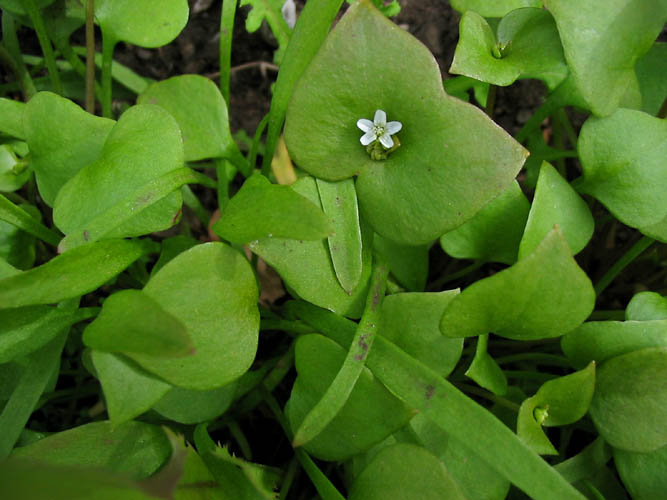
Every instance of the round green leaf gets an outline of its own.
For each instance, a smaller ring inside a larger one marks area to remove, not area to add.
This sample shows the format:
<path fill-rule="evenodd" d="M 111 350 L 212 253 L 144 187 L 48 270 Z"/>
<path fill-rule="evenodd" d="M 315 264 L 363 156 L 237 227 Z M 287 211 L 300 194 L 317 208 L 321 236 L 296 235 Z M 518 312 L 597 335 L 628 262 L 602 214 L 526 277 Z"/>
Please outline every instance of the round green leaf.
<path fill-rule="evenodd" d="M 86 112 L 73 102 L 49 92 L 39 92 L 27 104 L 24 111 L 23 126 L 31 154 L 31 165 L 35 173 L 40 195 L 48 205 L 52 206 L 60 189 L 85 166 L 97 160 L 101 155 L 103 146 L 115 122 L 109 119 L 98 117 Z"/>
<path fill-rule="evenodd" d="M 566 238 L 574 256 L 583 249 L 592 237 L 594 228 L 594 219 L 586 203 L 549 163 L 543 162 L 541 168 L 537 183 L 535 194 L 519 249 L 519 260 L 532 252 L 552 229 L 557 224 Z"/>
<path fill-rule="evenodd" d="M 515 180 L 507 190 L 490 202 L 471 219 L 456 229 L 447 233 L 440 238 L 440 244 L 445 252 L 458 259 L 475 259 L 512 264 L 517 261 L 517 254 L 530 208 L 530 204 L 518 184 Z"/>
<path fill-rule="evenodd" d="M 379 334 L 386 338 L 410 355 L 423 363 L 444 377 L 448 376 L 452 372 L 461 356 L 463 345 L 463 339 L 454 339 L 445 337 L 440 333 L 439 322 L 442 314 L 450 302 L 459 293 L 458 289 L 435 293 L 404 293 L 389 295 L 383 301 L 380 318 Z"/>
<path fill-rule="evenodd" d="M 648 51 L 667 19 L 667 6 L 663 0 L 606 0 L 603 6 L 596 0 L 581 0 L 574 2 L 567 0 L 544 0 L 545 5 L 556 21 L 567 61 L 579 91 L 595 114 L 605 116 L 614 112 L 621 102 L 629 87 L 637 85 L 634 67 L 639 57 Z"/>
<path fill-rule="evenodd" d="M 95 16 L 104 35 L 112 37 L 115 41 L 124 41 L 138 46 L 150 48 L 159 47 L 168 43 L 178 36 L 187 23 L 189 13 L 188 0 L 95 0 Z"/>
<path fill-rule="evenodd" d="M 486 0 L 451 0 L 451 4 L 453 8 L 462 13 L 471 10 L 485 17 L 496 18 L 502 17 L 514 10 L 524 7 L 541 7 L 542 0 L 496 0 L 492 1 Z"/>
<path fill-rule="evenodd" d="M 452 301 L 445 311 L 440 324 L 441 331 L 447 336 L 460 337 L 483 335 L 491 332 L 504 337 L 519 340 L 530 340 L 560 336 L 581 324 L 594 308 L 595 293 L 588 277 L 578 266 L 572 256 L 566 240 L 558 229 L 554 229 L 547 235 L 534 252 L 511 267 L 471 285 Z"/>
<path fill-rule="evenodd" d="M 153 409 L 165 417 L 176 422 L 184 424 L 193 424 L 212 420 L 226 411 L 233 401 L 235 394 L 237 383 L 233 382 L 222 387 L 206 391 L 199 391 L 176 387 L 167 392 L 157 403 L 153 405 Z"/>
<path fill-rule="evenodd" d="M 123 472 L 135 479 L 143 479 L 153 474 L 166 462 L 171 453 L 171 445 L 164 431 L 159 427 L 141 422 L 129 422 L 114 428 L 109 421 L 102 421 L 87 424 L 52 435 L 34 443 L 14 450 L 11 457 L 37 460 L 56 465 L 68 465 L 89 466 L 108 469 L 115 472 Z"/>
<path fill-rule="evenodd" d="M 169 228 L 175 223 L 182 204 L 180 190 L 173 191 L 156 203 L 144 208 L 142 196 L 135 201 L 140 213 L 126 220 L 112 210 L 117 205 L 122 204 L 147 184 L 183 166 L 183 150 L 179 127 L 173 117 L 162 108 L 152 105 L 137 105 L 126 111 L 110 132 L 98 160 L 82 169 L 62 187 L 54 204 L 54 222 L 65 234 L 78 233 L 83 235 L 84 242 L 90 239 L 120 237 L 141 235 Z M 93 221 L 98 229 L 95 234 L 90 234 L 86 226 Z M 99 218 L 104 218 L 102 225 Z"/>
<path fill-rule="evenodd" d="M 550 14 L 540 8 L 522 8 L 508 13 L 499 23 L 496 37 L 485 19 L 473 11 L 468 11 L 464 14 L 460 24 L 460 35 L 453 61 L 449 73 L 460 74 L 499 86 L 507 86 L 522 78 L 536 78 L 544 81 L 549 89 L 553 89 L 567 76 L 568 71 L 555 22 Z"/>
<path fill-rule="evenodd" d="M 626 309 L 626 319 L 636 321 L 659 320 L 667 320 L 667 297 L 661 295 L 657 293 L 645 291 L 635 294 L 630 301 Z"/>
<path fill-rule="evenodd" d="M 255 356 L 258 341 L 259 313 L 257 307 L 258 290 L 253 272 L 245 257 L 237 251 L 222 243 L 207 243 L 195 247 L 182 253 L 168 263 L 150 279 L 143 292 L 186 327 L 195 349 L 193 355 L 182 358 L 166 358 L 127 352 L 127 355 L 145 369 L 174 385 L 193 390 L 209 390 L 223 386 L 236 379 L 248 370 Z"/>
<path fill-rule="evenodd" d="M 331 461 L 341 461 L 368 449 L 373 445 L 378 443 L 407 423 L 412 415 L 412 410 L 394 397 L 375 378 L 367 368 L 363 369 L 346 403 L 336 416 L 319 435 L 307 443 L 304 447 L 309 453 L 321 459 Z M 296 367 L 298 375 L 285 410 L 292 429 L 297 429 L 309 411 L 321 398 L 337 374 L 344 360 L 346 351 L 333 341 L 319 335 L 307 335 L 299 338 L 296 345 Z"/>
<path fill-rule="evenodd" d="M 633 500 L 653 500 L 663 497 L 667 489 L 667 453 L 667 445 L 648 453 L 637 453 L 614 448 L 614 463 L 622 480 Z"/>
<path fill-rule="evenodd" d="M 416 245 L 427 243 L 466 221 L 488 202 L 507 188 L 525 160 L 526 151 L 477 108 L 445 94 L 438 67 L 429 51 L 408 33 L 391 23 L 368 0 L 364 0 L 352 6 L 330 35 L 301 78 L 294 91 L 286 117 L 285 139 L 291 156 L 296 164 L 315 176 L 328 180 L 339 180 L 358 174 L 357 191 L 361 212 L 376 232 L 399 243 Z M 357 120 L 373 118 L 376 110 L 385 110 L 388 121 L 401 121 L 400 147 L 383 160 L 373 161 L 360 141 L 362 133 L 357 127 Z M 414 75 L 420 75 L 420 86 L 415 86 Z"/>
<path fill-rule="evenodd" d="M 137 98 L 138 104 L 155 104 L 167 110 L 177 121 L 182 133 L 186 161 L 196 161 L 208 158 L 226 157 L 231 158 L 240 154 L 230 132 L 227 106 L 217 86 L 209 79 L 199 75 L 180 75 L 153 84 Z"/>
<path fill-rule="evenodd" d="M 466 498 L 456 482 L 449 473 L 442 462 L 424 448 L 406 443 L 399 443 L 382 449 L 354 481 L 349 492 L 348 500 L 384 500 L 390 498 L 399 498 L 403 500 L 462 500 Z"/>
<path fill-rule="evenodd" d="M 651 452 L 667 444 L 667 428 L 664 424 L 667 420 L 667 347 L 657 347 L 644 349 L 615 357 L 602 364 L 598 370 L 595 392 L 590 409 L 591 416 L 600 434 L 613 447 L 636 452 Z"/>
<path fill-rule="evenodd" d="M 578 148 L 585 178 L 577 189 L 596 198 L 602 203 L 622 222 L 632 227 L 641 227 L 659 223 L 667 217 L 667 176 L 665 172 L 664 159 L 667 155 L 667 122 L 639 111 L 620 109 L 607 118 L 591 118 L 585 122 L 582 128 L 578 144 Z"/>

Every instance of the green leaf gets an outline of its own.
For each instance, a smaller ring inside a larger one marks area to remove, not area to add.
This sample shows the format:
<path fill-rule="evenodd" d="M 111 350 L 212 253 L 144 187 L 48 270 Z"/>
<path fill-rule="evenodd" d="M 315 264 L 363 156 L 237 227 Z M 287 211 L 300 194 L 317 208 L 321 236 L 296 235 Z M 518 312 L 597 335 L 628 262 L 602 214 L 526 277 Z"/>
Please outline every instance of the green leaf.
<path fill-rule="evenodd" d="M 119 355 L 93 350 L 92 355 L 92 361 L 103 390 L 108 414 L 113 426 L 118 426 L 140 415 L 149 409 L 167 393 L 173 386 L 147 373 L 131 360 Z"/>
<path fill-rule="evenodd" d="M 387 262 L 389 266 L 391 275 L 404 287 L 411 292 L 423 292 L 425 288 L 428 276 L 429 260 L 429 251 L 430 245 L 425 245 L 417 246 L 400 244 L 376 234 L 373 236 L 373 251 L 384 258 Z"/>
<path fill-rule="evenodd" d="M 215 389 L 204 391 L 191 390 L 179 387 L 174 387 L 170 390 L 158 401 L 153 405 L 153 409 L 163 416 L 173 421 L 184 424 L 193 424 L 212 420 L 224 413 L 234 400 L 237 384 L 235 381 Z"/>
<path fill-rule="evenodd" d="M 590 414 L 601 436 L 613 447 L 636 452 L 651 452 L 667 444 L 667 428 L 664 424 L 667 419 L 667 390 L 664 382 L 667 378 L 667 347 L 654 347 L 640 350 L 614 357 L 601 365 L 598 370 L 595 392 L 590 409 Z"/>
<path fill-rule="evenodd" d="M 4 259 L 0 256 L 0 279 L 22 273 L 19 269 L 17 269 L 10 264 Z"/>
<path fill-rule="evenodd" d="M 578 368 L 585 366 L 592 360 L 601 363 L 613 357 L 650 347 L 667 347 L 667 319 L 657 320 L 627 321 L 611 321 L 589 322 L 583 324 L 564 336 L 561 341 L 561 348 L 573 365 Z"/>
<path fill-rule="evenodd" d="M 399 243 L 415 245 L 427 243 L 468 220 L 488 202 L 507 188 L 525 160 L 525 150 L 478 109 L 444 93 L 439 68 L 426 48 L 408 33 L 391 23 L 368 0 L 364 0 L 352 6 L 330 34 L 322 48 L 305 71 L 295 89 L 288 110 L 285 128 L 285 140 L 291 156 L 297 165 L 316 177 L 334 181 L 358 175 L 356 190 L 362 214 L 376 232 Z M 357 120 L 372 118 L 378 109 L 386 111 L 389 121 L 399 120 L 403 126 L 400 135 L 401 146 L 382 161 L 373 161 L 359 141 L 362 133 L 357 127 Z M 420 75 L 420 85 L 415 88 L 414 75 Z"/>
<path fill-rule="evenodd" d="M 316 179 L 321 204 L 324 212 L 329 218 L 333 227 L 333 234 L 328 236 L 328 245 L 334 269 L 339 282 L 346 292 L 352 293 L 358 284 L 362 273 L 362 242 L 357 199 L 353 181 L 351 179 L 335 182 L 330 182 L 320 179 Z"/>
<path fill-rule="evenodd" d="M 653 116 L 657 115 L 667 95 L 667 78 L 664 77 L 667 72 L 667 43 L 661 42 L 655 42 L 649 51 L 641 58 L 637 62 L 635 69 L 639 83 L 642 99 L 642 105 L 641 110 Z"/>
<path fill-rule="evenodd" d="M 440 243 L 444 251 L 454 258 L 461 259 L 469 259 L 499 262 L 510 264 L 516 262 L 520 243 L 530 208 L 530 204 L 515 180 L 507 190 L 491 201 L 472 218 L 461 226 L 447 233 L 440 238 Z"/>
<path fill-rule="evenodd" d="M 0 146 L 0 192 L 12 192 L 21 188 L 27 181 L 31 173 L 31 169 L 27 166 L 25 162 L 19 162 L 19 161 L 10 145 L 4 144 Z"/>
<path fill-rule="evenodd" d="M 0 194 L 0 221 L 4 221 L 13 225 L 27 233 L 37 237 L 55 246 L 60 240 L 60 236 L 55 232 L 42 225 L 37 218 L 34 217 L 22 208 L 15 205 L 4 196 Z"/>
<path fill-rule="evenodd" d="M 603 438 L 598 436 L 593 442 L 576 455 L 558 464 L 554 467 L 569 483 L 576 483 L 586 479 L 594 477 L 606 464 L 612 458 L 612 448 L 605 442 Z"/>
<path fill-rule="evenodd" d="M 49 92 L 39 92 L 26 104 L 23 119 L 23 126 L 31 154 L 31 165 L 35 173 L 40 195 L 49 206 L 53 205 L 60 189 L 85 166 L 95 161 L 100 157 L 104 143 L 116 122 L 112 120 L 95 116 L 86 112 L 73 102 Z"/>
<path fill-rule="evenodd" d="M 125 354 L 145 369 L 174 385 L 193 390 L 209 390 L 223 386 L 238 378 L 247 371 L 255 357 L 258 339 L 259 317 L 257 306 L 258 291 L 254 275 L 245 257 L 237 251 L 222 243 L 207 243 L 192 248 L 173 259 L 152 277 L 142 292 L 185 326 L 194 346 L 194 354 L 183 358 L 167 358 L 129 352 Z"/>
<path fill-rule="evenodd" d="M 499 18 L 506 15 L 513 10 L 525 7 L 541 7 L 542 0 L 495 0 L 491 2 L 487 0 L 451 0 L 451 4 L 453 8 L 462 13 L 472 10 L 484 17 Z"/>
<path fill-rule="evenodd" d="M 384 439 L 407 423 L 413 412 L 397 400 L 378 382 L 367 368 L 363 368 L 361 373 L 344 406 L 324 430 L 304 447 L 307 452 L 318 458 L 329 461 L 342 461 L 367 449 Z M 285 410 L 292 429 L 298 428 L 309 411 L 321 398 L 334 379 L 344 361 L 346 351 L 334 342 L 319 335 L 306 335 L 298 338 L 296 345 L 296 367 L 298 376 L 293 386 L 291 395 Z"/>
<path fill-rule="evenodd" d="M 448 290 L 437 293 L 403 293 L 390 295 L 386 297 L 383 303 L 380 318 L 379 334 L 390 341 L 421 362 L 444 377 L 448 376 L 454 369 L 461 356 L 463 345 L 463 339 L 454 339 L 445 337 L 440 333 L 439 324 L 441 316 L 448 305 L 458 294 L 459 290 Z"/>
<path fill-rule="evenodd" d="M 658 223 L 667 217 L 667 199 L 664 195 L 667 190 L 667 178 L 664 174 L 664 159 L 667 155 L 667 122 L 638 111 L 620 109 L 608 118 L 591 118 L 583 125 L 578 144 L 584 175 L 583 181 L 578 187 L 579 191 L 593 196 L 606 206 L 620 221 L 632 227 L 640 227 Z"/>
<path fill-rule="evenodd" d="M 154 300 L 140 290 L 127 289 L 116 293 L 105 299 L 102 310 L 98 316 L 85 330 L 82 338 L 84 343 L 91 348 L 107 352 L 144 354 L 157 357 L 183 357 L 193 354 L 194 348 L 185 326 L 181 321 L 165 310 Z"/>
<path fill-rule="evenodd" d="M 557 455 L 557 452 L 541 429 L 542 426 L 564 426 L 575 422 L 582 418 L 588 412 L 595 388 L 595 362 L 590 362 L 586 368 L 580 371 L 548 381 L 541 386 L 535 395 L 525 400 L 521 406 L 517 422 L 517 435 L 534 449 L 537 453 Z"/>
<path fill-rule="evenodd" d="M 94 223 L 94 227 L 103 227 L 102 236 L 108 238 L 141 235 L 169 228 L 175 223 L 182 203 L 180 189 L 173 192 L 131 218 L 119 217 L 123 212 L 113 210 L 118 206 L 133 200 L 139 210 L 151 195 L 141 192 L 151 182 L 183 166 L 183 152 L 180 131 L 176 122 L 169 113 L 155 105 L 137 105 L 126 111 L 110 132 L 99 158 L 79 171 L 59 192 L 54 205 L 54 223 L 67 235 L 78 233 L 87 241 L 88 225 Z M 102 237 L 98 233 L 94 238 Z M 139 194 L 144 196 L 134 199 Z"/>
<path fill-rule="evenodd" d="M 273 267 L 298 297 L 346 316 L 360 317 L 370 275 L 370 256 L 371 244 L 369 240 L 370 233 L 367 228 L 362 228 L 362 275 L 358 285 L 351 296 L 341 287 L 334 270 L 327 242 L 323 240 L 318 241 L 290 240 L 278 238 L 264 238 L 249 243 L 248 247 Z M 312 177 L 302 177 L 289 188 L 321 208 L 316 183 Z"/>
<path fill-rule="evenodd" d="M 187 0 L 161 0 L 158 8 L 153 0 L 96 0 L 95 5 L 95 17 L 104 35 L 112 37 L 115 41 L 123 41 L 146 48 L 153 48 L 163 46 L 175 39 L 185 26 L 188 20 L 189 10 Z"/>
<path fill-rule="evenodd" d="M 667 476 L 665 472 L 667 468 L 667 445 L 648 453 L 637 453 L 614 448 L 614 461 L 617 470 L 622 480 L 633 500 L 652 500 L 662 497 L 667 489 Z"/>
<path fill-rule="evenodd" d="M 246 29 L 249 33 L 253 33 L 259 29 L 263 21 L 266 20 L 279 45 L 274 58 L 277 63 L 281 62 L 290 38 L 291 30 L 282 15 L 281 10 L 284 0 L 241 0 L 240 6 L 251 6 L 247 16 L 245 25 Z"/>
<path fill-rule="evenodd" d="M 636 321 L 659 320 L 667 320 L 667 298 L 657 293 L 645 291 L 635 294 L 630 301 L 626 309 L 626 319 Z"/>
<path fill-rule="evenodd" d="M 143 479 L 155 473 L 168 458 L 171 452 L 171 446 L 165 432 L 159 427 L 141 422 L 128 422 L 114 428 L 109 421 L 100 421 L 87 424 L 57 433 L 27 446 L 16 449 L 12 455 L 13 458 L 31 459 L 55 465 L 67 465 L 90 466 L 107 469 L 112 471 L 125 473 L 134 479 Z"/>
<path fill-rule="evenodd" d="M 492 332 L 503 337 L 519 340 L 530 340 L 560 336 L 581 324 L 594 308 L 595 295 L 591 282 L 572 257 L 567 241 L 558 229 L 554 229 L 547 235 L 534 252 L 511 267 L 471 285 L 452 301 L 442 317 L 440 328 L 444 335 L 455 337 L 462 337 L 482 335 Z"/>
<path fill-rule="evenodd" d="M 475 355 L 468 369 L 466 370 L 465 375 L 473 380 L 482 387 L 498 395 L 503 396 L 507 394 L 508 390 L 508 385 L 507 378 L 498 364 L 487 352 L 488 342 L 488 334 L 478 336 L 478 338 Z"/>
<path fill-rule="evenodd" d="M 460 74 L 495 85 L 504 86 L 512 85 L 517 79 L 534 78 L 544 81 L 548 88 L 552 90 L 567 76 L 568 71 L 558 33 L 553 17 L 541 8 L 524 8 L 510 12 L 498 23 L 497 38 L 485 19 L 476 12 L 469 10 L 463 15 L 460 25 L 460 36 L 449 73 Z"/>
<path fill-rule="evenodd" d="M 0 6 L 13 14 L 20 15 L 27 15 L 27 12 L 24 8 L 22 0 L 0 0 Z M 38 9 L 42 9 L 55 1 L 56 0 L 34 0 L 35 5 Z"/>
<path fill-rule="evenodd" d="M 176 120 L 181 130 L 186 161 L 196 161 L 209 158 L 226 158 L 245 167 L 246 162 L 233 139 L 230 132 L 227 106 L 217 86 L 209 79 L 199 75 L 180 75 L 153 84 L 137 98 L 137 104 L 155 104 L 167 110 Z"/>
<path fill-rule="evenodd" d="M 581 0 L 577 2 L 566 0 L 544 0 L 544 4 L 556 20 L 566 59 L 580 93 L 595 115 L 604 116 L 611 115 L 620 104 L 629 88 L 637 86 L 634 66 L 638 59 L 648 51 L 667 20 L 667 5 L 664 0 L 607 0 L 603 6 L 596 0 Z"/>
<path fill-rule="evenodd" d="M 0 280 L 0 309 L 41 304 L 48 304 L 83 295 L 94 290 L 124 270 L 132 263 L 152 249 L 153 243 L 149 241 L 109 240 L 77 248 L 57 257 L 34 269 Z"/>
<path fill-rule="evenodd" d="M 354 481 L 350 489 L 349 500 L 380 500 L 390 498 L 400 498 L 406 500 L 438 500 L 442 499 L 465 500 L 465 496 L 442 462 L 424 448 L 410 444 L 400 443 L 382 449 Z"/>
<path fill-rule="evenodd" d="M 26 104 L 22 102 L 0 97 L 0 133 L 12 137 L 23 140 L 26 138 L 23 125 L 23 115 Z"/>
<path fill-rule="evenodd" d="M 332 227 L 327 216 L 323 213 L 319 205 L 312 202 L 288 186 L 273 184 L 263 175 L 256 174 L 246 180 L 240 191 L 229 201 L 220 218 L 213 226 L 214 231 L 226 240 L 242 244 L 263 238 L 283 238 L 297 240 L 320 240 L 332 233 Z"/>
<path fill-rule="evenodd" d="M 568 183 L 549 163 L 543 162 L 541 168 L 533 201 L 519 249 L 519 259 L 531 254 L 548 233 L 557 225 L 567 240 L 573 255 L 579 253 L 589 242 L 593 234 L 595 222 L 588 206 Z"/>
<path fill-rule="evenodd" d="M 27 270 L 33 268 L 36 258 L 36 238 L 32 235 L 20 229 L 11 223 L 0 220 L 0 258 L 4 259 L 8 264 L 22 270 Z M 39 213 L 35 207 L 30 207 L 25 205 L 21 208 Z M 20 213 L 23 218 L 25 211 L 22 210 L 23 213 L 16 211 L 16 216 Z M 3 206 L 3 201 L 0 194 L 0 206 Z M 1 217 L 9 215 L 6 211 Z"/>

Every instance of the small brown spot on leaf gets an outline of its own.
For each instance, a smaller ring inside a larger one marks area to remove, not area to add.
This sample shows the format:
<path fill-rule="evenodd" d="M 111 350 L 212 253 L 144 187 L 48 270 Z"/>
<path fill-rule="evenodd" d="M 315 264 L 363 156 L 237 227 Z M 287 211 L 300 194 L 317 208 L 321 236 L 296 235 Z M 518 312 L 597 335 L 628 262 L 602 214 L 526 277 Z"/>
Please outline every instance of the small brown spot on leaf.
<path fill-rule="evenodd" d="M 433 396 L 435 392 L 435 388 L 434 386 L 429 384 L 426 388 L 425 396 L 427 400 L 430 400 Z"/>
<path fill-rule="evenodd" d="M 89 241 L 89 234 L 88 230 L 84 230 L 83 233 L 83 237 L 85 241 Z"/>

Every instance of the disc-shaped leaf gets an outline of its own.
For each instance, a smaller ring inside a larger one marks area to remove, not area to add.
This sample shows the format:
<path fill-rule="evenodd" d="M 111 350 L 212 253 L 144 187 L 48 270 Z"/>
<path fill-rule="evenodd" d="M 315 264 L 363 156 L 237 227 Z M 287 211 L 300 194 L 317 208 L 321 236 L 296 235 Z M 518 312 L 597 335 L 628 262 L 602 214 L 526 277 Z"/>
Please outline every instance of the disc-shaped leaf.
<path fill-rule="evenodd" d="M 519 249 L 519 260 L 532 252 L 546 236 L 557 224 L 567 241 L 574 256 L 586 246 L 593 234 L 594 226 L 594 219 L 586 203 L 549 163 L 544 162 L 541 167 L 535 194 Z"/>
<path fill-rule="evenodd" d="M 667 428 L 664 424 L 667 419 L 667 346 L 639 350 L 610 359 L 599 367 L 597 377 L 595 392 L 590 409 L 590 414 L 601 436 L 613 447 L 636 452 L 651 452 L 667 444 Z"/>
<path fill-rule="evenodd" d="M 620 221 L 630 226 L 639 228 L 658 223 L 667 217 L 667 176 L 665 172 L 664 159 L 667 155 L 667 122 L 639 111 L 620 109 L 607 118 L 591 118 L 583 124 L 578 144 L 578 148 L 584 175 L 583 181 L 578 187 L 579 191 L 593 196 L 606 206 Z"/>
<path fill-rule="evenodd" d="M 439 500 L 443 499 L 462 500 L 466 498 L 458 485 L 440 460 L 425 449 L 421 447 L 405 443 L 398 443 L 381 450 L 355 480 L 350 489 L 349 500 L 378 500 L 390 498 L 398 498 L 406 500 Z"/>
<path fill-rule="evenodd" d="M 155 104 L 167 110 L 176 120 L 181 130 L 186 161 L 196 161 L 208 158 L 226 157 L 233 158 L 240 153 L 230 133 L 227 106 L 217 86 L 209 79 L 199 75 L 180 75 L 153 84 L 137 98 L 138 104 Z"/>
<path fill-rule="evenodd" d="M 358 285 L 351 295 L 342 288 L 336 276 L 328 247 L 327 241 L 291 240 L 271 237 L 250 242 L 249 248 L 275 269 L 285 282 L 297 295 L 305 300 L 343 315 L 353 317 L 360 317 L 362 310 L 370 275 L 370 231 L 362 229 L 363 250 L 362 257 L 362 275 Z M 316 183 L 312 177 L 303 177 L 289 187 L 321 209 Z"/>
<path fill-rule="evenodd" d="M 38 267 L 0 280 L 0 309 L 30 305 L 48 304 L 79 296 L 94 290 L 121 272 L 140 257 L 148 252 L 152 246 L 150 242 L 123 240 L 108 240 L 80 247 L 58 256 Z"/>
<path fill-rule="evenodd" d="M 224 412 L 232 404 L 237 385 L 235 381 L 222 387 L 205 391 L 201 391 L 175 387 L 170 390 L 158 401 L 153 405 L 153 409 L 165 417 L 176 422 L 184 424 L 193 424 L 213 420 Z"/>
<path fill-rule="evenodd" d="M 239 192 L 233 196 L 217 221 L 213 226 L 214 231 L 228 241 L 243 244 L 262 238 L 281 238 L 297 240 L 321 240 L 332 232 L 332 227 L 328 217 L 323 212 L 319 203 L 315 204 L 296 192 L 288 186 L 273 184 L 264 176 L 257 174 L 247 179 Z"/>
<path fill-rule="evenodd" d="M 562 350 L 575 367 L 581 367 L 593 360 L 599 363 L 616 356 L 650 347 L 667 347 L 667 319 L 660 320 L 636 321 L 605 321 L 584 323 L 563 337 L 561 343 Z"/>
<path fill-rule="evenodd" d="M 658 320 L 667 320 L 667 297 L 661 295 L 655 292 L 650 292 L 646 291 L 635 294 L 626 307 L 626 319 L 635 321 Z"/>
<path fill-rule="evenodd" d="M 369 448 L 402 427 L 412 417 L 412 410 L 404 405 L 388 392 L 373 376 L 367 368 L 363 368 L 362 372 L 343 408 L 321 433 L 304 446 L 309 453 L 324 460 L 333 461 L 344 460 Z M 296 345 L 296 367 L 298 375 L 285 411 L 292 429 L 297 429 L 309 411 L 321 398 L 337 374 L 344 360 L 346 351 L 336 343 L 319 335 L 307 335 L 299 338 Z"/>
<path fill-rule="evenodd" d="M 395 241 L 413 245 L 427 243 L 466 221 L 488 202 L 508 187 L 525 159 L 526 151 L 477 108 L 444 93 L 439 68 L 426 48 L 408 33 L 390 22 L 367 0 L 363 0 L 351 7 L 329 36 L 299 81 L 290 102 L 286 119 L 285 140 L 294 162 L 313 175 L 328 180 L 340 180 L 359 174 L 356 187 L 361 211 L 376 232 Z M 373 118 L 377 110 L 385 110 L 388 121 L 401 121 L 400 146 L 384 160 L 374 161 L 359 140 L 363 132 L 357 128 L 357 120 Z M 420 75 L 420 86 L 415 86 L 414 75 Z"/>
<path fill-rule="evenodd" d="M 439 323 L 442 314 L 450 302 L 460 292 L 457 290 L 450 290 L 437 293 L 407 293 L 393 294 L 386 297 L 383 302 L 380 318 L 379 334 L 383 336 L 414 357 L 444 377 L 451 373 L 460 358 L 463 346 L 463 339 L 456 339 L 444 337 L 440 332 Z"/>
<path fill-rule="evenodd" d="M 594 308 L 595 295 L 591 282 L 573 258 L 566 240 L 558 229 L 554 229 L 547 235 L 534 252 L 511 267 L 471 285 L 450 303 L 441 320 L 441 329 L 444 335 L 456 337 L 476 336 L 492 332 L 504 337 L 520 340 L 547 338 L 560 336 L 581 324 Z"/>
<path fill-rule="evenodd" d="M 485 19 L 474 11 L 467 11 L 463 16 L 460 26 L 460 36 L 449 73 L 464 75 L 496 85 L 507 86 L 522 78 L 536 78 L 544 81 L 549 89 L 553 89 L 567 76 L 568 71 L 555 22 L 550 14 L 540 8 L 526 8 L 512 11 L 499 22 L 496 36 Z"/>
<path fill-rule="evenodd" d="M 67 235 L 74 233 L 83 234 L 84 244 L 89 238 L 87 225 L 93 221 L 104 238 L 135 236 L 166 229 L 173 225 L 181 207 L 182 200 L 180 190 L 173 191 L 159 201 L 139 211 L 137 215 L 129 219 L 114 211 L 114 207 L 130 199 L 147 184 L 183 166 L 183 150 L 179 127 L 173 117 L 162 108 L 152 105 L 137 105 L 126 111 L 110 132 L 98 159 L 82 169 L 62 187 L 54 204 L 54 223 Z M 136 201 L 137 207 L 142 206 L 144 193 Z M 102 217 L 104 223 L 98 222 Z"/>
<path fill-rule="evenodd" d="M 92 466 L 125 473 L 136 479 L 142 479 L 151 475 L 165 463 L 171 453 L 171 446 L 166 434 L 160 427 L 140 422 L 128 422 L 113 429 L 110 421 L 102 421 L 87 424 L 54 434 L 29 445 L 15 449 L 11 457 L 37 460 L 51 464 L 64 465 Z"/>
<path fill-rule="evenodd" d="M 189 11 L 187 0 L 96 0 L 95 5 L 95 16 L 104 35 L 112 37 L 115 41 L 123 41 L 143 47 L 151 48 L 165 45 L 173 40 L 181 31 L 187 23 Z"/>
<path fill-rule="evenodd" d="M 462 13 L 471 10 L 485 17 L 496 18 L 500 18 L 512 11 L 524 7 L 541 7 L 542 0 L 497 0 L 490 2 L 487 0 L 452 0 L 451 4 L 453 8 Z"/>
<path fill-rule="evenodd" d="M 608 0 L 602 5 L 596 0 L 582 0 L 575 2 L 568 0 L 544 0 L 544 4 L 556 20 L 566 59 L 580 93 L 596 115 L 605 116 L 614 112 L 621 102 L 629 87 L 636 85 L 635 64 L 639 58 L 648 51 L 667 19 L 667 6 L 663 0 Z"/>
<path fill-rule="evenodd" d="M 173 259 L 151 278 L 142 291 L 163 309 L 180 321 L 185 326 L 194 346 L 194 354 L 183 358 L 165 358 L 127 352 L 128 356 L 148 371 L 177 386 L 195 390 L 208 390 L 220 387 L 238 378 L 247 371 L 255 357 L 258 339 L 259 315 L 257 307 L 258 292 L 254 275 L 245 257 L 237 251 L 222 243 L 207 243 L 192 248 Z"/>
<path fill-rule="evenodd" d="M 648 453 L 639 453 L 627 451 L 620 449 L 614 449 L 614 462 L 617 470 L 622 480 L 633 500 L 652 500 L 657 499 L 664 495 L 667 490 L 667 455 L 667 445 Z"/>
<path fill-rule="evenodd" d="M 507 190 L 491 201 L 472 218 L 461 226 L 447 233 L 440 238 L 440 244 L 445 252 L 458 259 L 475 259 L 512 264 L 516 261 L 520 243 L 530 208 L 530 204 L 518 184 L 515 180 Z"/>
<path fill-rule="evenodd" d="M 101 155 L 103 146 L 115 122 L 109 119 L 98 117 L 86 112 L 73 102 L 50 92 L 39 92 L 26 104 L 23 121 L 23 126 L 31 154 L 31 165 L 35 173 L 40 195 L 48 205 L 52 206 L 60 189 L 84 167 L 96 161 Z"/>

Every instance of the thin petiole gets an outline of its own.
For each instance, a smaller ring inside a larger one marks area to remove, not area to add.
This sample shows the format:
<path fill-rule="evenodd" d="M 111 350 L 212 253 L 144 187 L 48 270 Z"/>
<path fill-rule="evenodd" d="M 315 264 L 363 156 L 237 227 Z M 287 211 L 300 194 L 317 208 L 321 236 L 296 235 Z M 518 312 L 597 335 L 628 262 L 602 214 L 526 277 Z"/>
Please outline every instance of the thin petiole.
<path fill-rule="evenodd" d="M 90 114 L 95 114 L 95 88 L 96 84 L 95 77 L 95 42 L 94 19 L 94 0 L 87 0 L 86 7 L 86 23 L 85 27 L 86 47 L 86 70 L 85 74 L 86 84 L 86 91 L 85 108 Z"/>
<path fill-rule="evenodd" d="M 232 42 L 237 0 L 223 0 L 222 7 L 220 26 L 219 55 L 220 73 L 220 78 L 219 87 L 225 101 L 229 106 L 230 89 L 231 63 L 231 54 Z"/>
<path fill-rule="evenodd" d="M 619 260 L 615 262 L 594 287 L 597 296 L 599 296 L 616 277 L 636 258 L 653 244 L 655 240 L 647 236 L 643 236 L 640 240 L 635 243 Z"/>
<path fill-rule="evenodd" d="M 58 94 L 63 94 L 63 88 L 56 62 L 55 56 L 41 13 L 34 0 L 24 0 L 23 4 L 32 22 L 40 44 L 45 60 L 49 75 L 54 91 Z"/>

